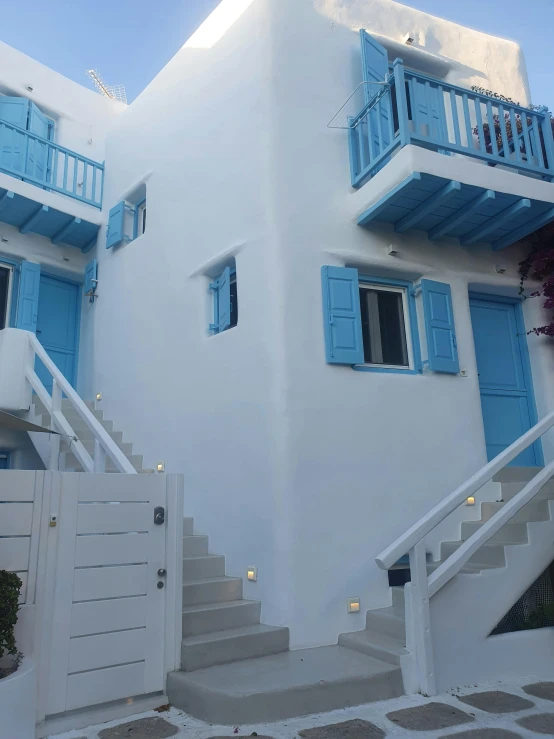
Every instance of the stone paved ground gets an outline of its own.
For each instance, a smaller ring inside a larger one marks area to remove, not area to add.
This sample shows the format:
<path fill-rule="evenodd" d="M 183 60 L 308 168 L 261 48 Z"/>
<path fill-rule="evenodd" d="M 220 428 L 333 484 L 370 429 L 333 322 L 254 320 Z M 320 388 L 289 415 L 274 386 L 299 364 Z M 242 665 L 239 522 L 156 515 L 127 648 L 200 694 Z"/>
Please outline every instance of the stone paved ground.
<path fill-rule="evenodd" d="M 554 683 L 530 678 L 516 684 L 504 683 L 465 687 L 431 698 L 415 695 L 327 713 L 297 718 L 271 724 L 233 727 L 213 726 L 193 718 L 174 708 L 160 713 L 152 711 L 103 724 L 61 734 L 51 735 L 49 739 L 163 739 L 174 736 L 178 739 L 237 739 L 254 735 L 259 739 L 374 739 L 420 737 L 432 739 L 513 739 L 554 736 Z"/>

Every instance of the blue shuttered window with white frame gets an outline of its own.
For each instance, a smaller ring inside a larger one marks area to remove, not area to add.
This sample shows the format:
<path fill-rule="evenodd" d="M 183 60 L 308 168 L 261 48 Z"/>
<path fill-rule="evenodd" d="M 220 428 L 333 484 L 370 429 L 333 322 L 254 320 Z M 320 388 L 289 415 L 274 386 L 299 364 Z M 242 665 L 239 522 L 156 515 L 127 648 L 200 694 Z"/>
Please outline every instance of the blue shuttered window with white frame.
<path fill-rule="evenodd" d="M 121 201 L 112 207 L 109 212 L 106 236 L 106 248 L 109 249 L 120 245 L 121 243 L 133 241 L 144 233 L 146 225 L 146 197 L 142 197 L 135 205 L 130 205 L 124 201 Z"/>
<path fill-rule="evenodd" d="M 327 363 L 347 365 L 372 371 L 414 373 L 421 372 L 423 368 L 420 353 L 417 313 L 415 303 L 415 292 L 412 283 L 397 279 L 360 276 L 357 269 L 343 267 L 323 266 L 321 272 L 322 281 L 324 334 Z M 422 293 L 423 313 L 428 349 L 428 358 L 425 363 L 431 371 L 452 374 L 460 373 L 450 285 L 423 279 L 420 285 Z M 360 295 L 368 299 L 362 310 Z M 398 359 L 387 361 L 386 354 Z M 388 336 L 392 326 L 394 336 Z M 391 321 L 391 309 L 394 313 Z"/>
<path fill-rule="evenodd" d="M 236 326 L 238 322 L 238 302 L 236 272 L 236 268 L 232 267 L 226 267 L 220 275 L 210 283 L 209 287 L 213 294 L 213 310 L 214 320 L 209 326 L 209 330 L 216 334 L 220 333 L 228 329 Z"/>

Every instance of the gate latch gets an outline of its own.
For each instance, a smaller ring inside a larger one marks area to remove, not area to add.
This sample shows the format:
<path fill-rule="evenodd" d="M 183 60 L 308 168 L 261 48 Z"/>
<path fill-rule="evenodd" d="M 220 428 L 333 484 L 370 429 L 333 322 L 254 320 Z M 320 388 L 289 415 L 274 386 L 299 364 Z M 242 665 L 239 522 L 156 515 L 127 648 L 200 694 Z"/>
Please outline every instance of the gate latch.
<path fill-rule="evenodd" d="M 155 507 L 154 512 L 154 524 L 156 525 L 160 525 L 164 524 L 165 520 L 165 511 L 163 507 L 159 506 L 160 507 Z"/>

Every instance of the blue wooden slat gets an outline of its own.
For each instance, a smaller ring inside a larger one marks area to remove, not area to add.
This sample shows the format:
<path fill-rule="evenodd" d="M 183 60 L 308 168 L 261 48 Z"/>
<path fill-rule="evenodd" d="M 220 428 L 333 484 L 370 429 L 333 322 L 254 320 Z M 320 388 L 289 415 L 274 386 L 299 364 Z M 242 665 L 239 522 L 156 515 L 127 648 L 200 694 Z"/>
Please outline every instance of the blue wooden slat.
<path fill-rule="evenodd" d="M 420 206 L 414 210 L 395 224 L 395 232 L 402 233 L 409 229 L 417 226 L 423 218 L 435 210 L 435 208 L 452 198 L 455 194 L 461 190 L 461 184 L 456 181 L 449 182 Z"/>
<path fill-rule="evenodd" d="M 487 99 L 486 105 L 487 115 L 487 119 L 489 127 L 490 140 L 491 142 L 492 153 L 495 158 L 498 158 L 498 148 L 496 138 L 495 128 L 494 121 L 494 116 L 492 108 L 492 103 Z"/>
<path fill-rule="evenodd" d="M 421 174 L 418 172 L 412 172 L 409 176 L 373 205 L 361 214 L 358 219 L 358 225 L 365 226 L 378 217 L 388 206 L 391 199 L 411 182 L 421 179 Z"/>
<path fill-rule="evenodd" d="M 499 123 L 501 134 L 502 143 L 503 149 L 502 153 L 504 158 L 508 159 L 510 158 L 510 154 L 506 124 L 504 108 L 500 103 L 498 106 Z"/>
<path fill-rule="evenodd" d="M 524 143 L 525 153 L 528 164 L 532 164 L 532 151 L 528 126 L 527 119 L 527 115 L 523 115 L 519 118 L 521 118 L 522 127 L 522 131 Z"/>
<path fill-rule="evenodd" d="M 518 163 L 522 161 L 520 146 L 520 138 L 517 127 L 517 121 L 515 113 L 513 109 L 514 108 L 510 108 L 510 119 L 512 134 L 512 138 L 514 150 L 515 158 Z"/>
<path fill-rule="evenodd" d="M 458 226 L 463 223 L 467 223 L 470 215 L 480 209 L 485 203 L 495 199 L 495 193 L 491 190 L 487 190 L 479 195 L 458 211 L 449 218 L 442 221 L 443 222 L 429 231 L 428 236 L 430 240 L 434 240 L 443 237 L 447 235 Z"/>
<path fill-rule="evenodd" d="M 456 93 L 454 90 L 450 90 L 450 102 L 452 117 L 453 126 L 454 132 L 455 142 L 458 146 L 462 144 L 461 137 Z"/>
<path fill-rule="evenodd" d="M 554 207 L 547 210 L 538 216 L 530 220 L 519 227 L 511 231 L 506 235 L 492 243 L 492 249 L 495 251 L 502 249 L 522 239 L 531 233 L 554 221 Z"/>
<path fill-rule="evenodd" d="M 545 162 L 545 168 L 547 168 L 551 171 L 554 171 L 554 137 L 552 131 L 552 127 L 549 110 L 545 106 L 540 108 L 539 112 L 544 116 L 540 124 L 542 133 L 547 162 Z"/>
<path fill-rule="evenodd" d="M 393 61 L 393 71 L 395 83 L 395 89 L 397 104 L 397 109 L 399 128 L 399 135 L 401 146 L 408 144 L 410 140 L 410 135 L 408 115 L 408 109 L 406 92 L 404 66 L 401 59 L 398 58 Z"/>
<path fill-rule="evenodd" d="M 462 98 L 462 102 L 464 118 L 467 140 L 467 146 L 469 149 L 473 149 L 473 132 L 469 108 L 468 95 L 467 93 L 463 93 Z"/>
<path fill-rule="evenodd" d="M 533 137 L 534 143 L 534 147 L 533 147 L 536 158 L 537 156 L 538 166 L 542 169 L 544 169 L 545 164 L 543 155 L 542 146 L 540 135 L 539 125 L 540 125 L 538 116 L 533 114 L 532 119 L 533 123 L 531 132 L 530 132 Z"/>
<path fill-rule="evenodd" d="M 486 148 L 484 132 L 482 116 L 481 109 L 481 102 L 480 98 L 472 97 L 474 105 L 476 117 L 476 121 L 478 133 L 479 145 L 482 152 L 486 152 Z"/>
<path fill-rule="evenodd" d="M 497 215 L 491 218 L 482 225 L 470 231 L 459 239 L 462 245 L 469 245 L 484 240 L 487 236 L 491 234 L 500 227 L 511 221 L 523 211 L 527 210 L 531 207 L 531 203 L 529 199 L 520 199 Z"/>

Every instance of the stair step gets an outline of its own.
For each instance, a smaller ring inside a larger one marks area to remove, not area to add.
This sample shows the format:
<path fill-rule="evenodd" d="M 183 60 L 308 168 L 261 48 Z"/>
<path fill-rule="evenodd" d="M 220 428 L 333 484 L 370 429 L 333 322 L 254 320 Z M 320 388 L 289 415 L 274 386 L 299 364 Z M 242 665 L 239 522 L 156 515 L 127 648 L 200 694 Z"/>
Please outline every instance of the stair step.
<path fill-rule="evenodd" d="M 495 475 L 492 479 L 496 482 L 516 482 L 523 481 L 528 482 L 540 472 L 544 468 L 540 467 L 506 467 Z"/>
<path fill-rule="evenodd" d="M 194 519 L 190 517 L 183 517 L 183 537 L 188 536 L 193 536 L 193 529 Z"/>
<path fill-rule="evenodd" d="M 60 455 L 60 464 L 61 468 L 67 471 L 70 469 L 75 470 L 81 470 L 81 466 L 75 454 L 71 452 L 62 452 Z M 127 457 L 132 466 L 138 471 L 142 468 L 142 455 L 131 455 Z M 117 471 L 117 468 L 111 459 L 107 458 L 106 461 L 106 472 L 113 472 Z"/>
<path fill-rule="evenodd" d="M 394 586 L 391 588 L 392 594 L 392 603 L 393 607 L 397 607 L 403 609 L 405 608 L 405 591 L 404 586 Z"/>
<path fill-rule="evenodd" d="M 187 606 L 183 608 L 182 619 L 183 633 L 184 637 L 197 635 L 229 629 L 258 624 L 260 620 L 261 605 L 259 601 L 235 600 L 216 603 Z"/>
<path fill-rule="evenodd" d="M 368 631 L 380 633 L 402 640 L 405 640 L 405 617 L 402 609 L 395 607 L 387 607 L 389 608 L 377 609 L 368 611 L 366 615 L 366 628 Z"/>
<path fill-rule="evenodd" d="M 242 593 L 243 583 L 242 578 L 230 577 L 218 577 L 183 582 L 183 605 L 198 605 L 242 599 Z"/>
<path fill-rule="evenodd" d="M 522 544 L 528 542 L 528 535 L 526 523 L 508 523 L 489 540 L 488 544 L 492 545 L 497 544 L 503 545 L 508 544 Z M 461 536 L 464 541 L 468 539 L 482 527 L 485 522 L 477 521 L 467 521 L 462 523 L 461 528 Z"/>
<path fill-rule="evenodd" d="M 92 457 L 94 452 L 95 442 L 91 433 L 89 438 L 83 438 L 79 435 L 79 440 Z M 128 457 L 132 456 L 132 443 L 116 443 L 119 449 Z M 68 452 L 71 450 L 68 442 L 62 439 L 60 446 L 60 453 Z"/>
<path fill-rule="evenodd" d="M 408 653 L 405 647 L 405 640 L 398 639 L 385 634 L 365 630 L 360 631 L 340 634 L 338 640 L 339 645 L 371 656 L 393 665 L 400 665 L 400 660 L 401 656 Z"/>
<path fill-rule="evenodd" d="M 481 564 L 477 565 L 473 565 L 465 564 L 461 569 L 458 574 L 463 574 L 476 575 L 480 574 L 483 570 L 496 569 L 497 567 L 493 565 Z M 442 565 L 444 561 L 435 561 L 437 562 L 428 563 L 427 568 L 428 574 L 432 573 Z"/>
<path fill-rule="evenodd" d="M 195 555 L 208 554 L 209 548 L 209 537 L 205 535 L 183 535 L 183 554 L 185 557 Z"/>
<path fill-rule="evenodd" d="M 506 502 L 510 500 L 518 494 L 527 484 L 526 480 L 519 482 L 503 482 L 501 485 L 502 500 Z M 550 480 L 544 486 L 535 497 L 534 500 L 554 499 L 554 481 Z"/>
<path fill-rule="evenodd" d="M 181 653 L 181 669 L 187 672 L 230 662 L 275 654 L 288 650 L 289 646 L 289 632 L 288 628 L 256 624 L 183 638 Z"/>
<path fill-rule="evenodd" d="M 501 567 L 505 565 L 505 551 L 503 545 L 491 545 L 487 544 L 482 547 L 470 557 L 466 564 L 473 565 L 479 565 L 484 564 L 496 567 Z M 441 561 L 444 561 L 456 551 L 464 542 L 459 541 L 455 542 L 441 542 Z"/>
<path fill-rule="evenodd" d="M 189 673 L 181 672 L 169 673 L 167 681 L 167 695 L 172 705 L 196 717 L 213 724 L 234 725 L 271 722 L 302 715 L 324 712 L 400 696 L 404 693 L 400 669 L 382 661 L 340 646 L 330 646 L 310 649 L 305 649 L 213 667 Z"/>
<path fill-rule="evenodd" d="M 510 523 L 524 523 L 536 521 L 545 521 L 550 520 L 549 509 L 549 505 L 547 500 L 533 500 L 526 505 L 511 519 Z M 494 516 L 505 504 L 504 502 L 487 502 L 481 504 L 481 514 L 483 522 L 488 520 Z"/>
<path fill-rule="evenodd" d="M 190 581 L 217 577 L 221 577 L 225 575 L 225 557 L 221 555 L 209 554 L 204 555 L 198 555 L 188 556 L 183 558 L 183 581 Z"/>

